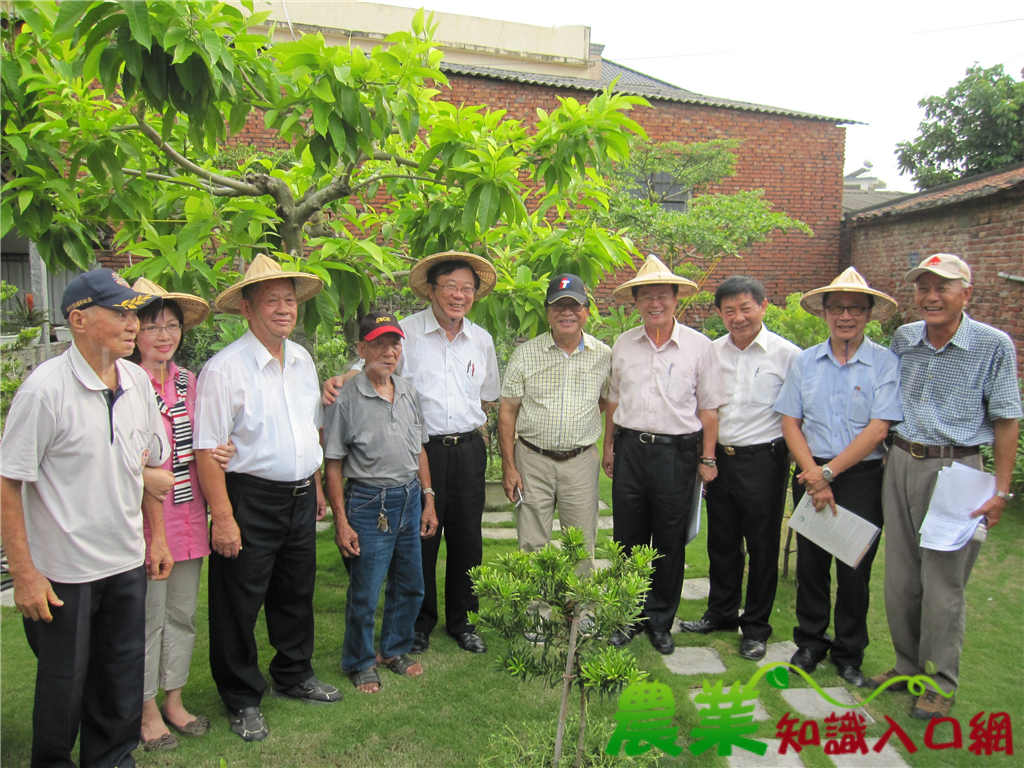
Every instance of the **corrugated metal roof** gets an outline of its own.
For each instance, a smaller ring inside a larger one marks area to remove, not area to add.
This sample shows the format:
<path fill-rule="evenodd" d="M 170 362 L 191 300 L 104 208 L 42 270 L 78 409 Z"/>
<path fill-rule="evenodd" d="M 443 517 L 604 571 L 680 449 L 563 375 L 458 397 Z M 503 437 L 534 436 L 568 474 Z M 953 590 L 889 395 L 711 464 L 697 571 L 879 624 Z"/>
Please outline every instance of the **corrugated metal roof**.
<path fill-rule="evenodd" d="M 890 202 L 884 202 L 871 208 L 847 213 L 844 217 L 847 222 L 854 224 L 886 216 L 893 216 L 952 204 L 975 198 L 989 196 L 1004 190 L 1024 184 L 1024 162 L 1009 167 L 967 178 L 918 193 L 907 195 Z"/>
<path fill-rule="evenodd" d="M 703 95 L 680 88 L 604 58 L 602 64 L 602 77 L 600 81 L 555 75 L 519 72 L 488 67 L 474 66 L 443 61 L 441 67 L 445 72 L 509 81 L 576 89 L 596 92 L 602 90 L 618 77 L 616 88 L 617 92 L 643 96 L 648 99 L 685 103 L 825 121 L 840 124 L 857 124 L 854 120 L 825 116 L 782 108 Z"/>

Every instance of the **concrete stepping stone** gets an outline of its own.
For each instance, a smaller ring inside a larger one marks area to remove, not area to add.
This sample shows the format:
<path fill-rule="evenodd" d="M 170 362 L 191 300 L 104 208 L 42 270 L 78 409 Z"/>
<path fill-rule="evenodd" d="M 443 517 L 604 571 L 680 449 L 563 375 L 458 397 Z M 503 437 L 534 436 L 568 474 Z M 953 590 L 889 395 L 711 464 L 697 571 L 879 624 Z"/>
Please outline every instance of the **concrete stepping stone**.
<path fill-rule="evenodd" d="M 321 521 L 316 523 L 316 532 L 319 533 L 324 531 L 333 529 L 333 522 Z"/>
<path fill-rule="evenodd" d="M 513 528 L 492 528 L 484 527 L 482 530 L 483 538 L 495 540 L 517 540 L 517 531 Z"/>
<path fill-rule="evenodd" d="M 610 509 L 609 505 L 604 502 L 605 501 L 598 499 L 598 508 L 599 512 L 602 511 L 608 510 Z"/>
<path fill-rule="evenodd" d="M 754 700 L 753 722 L 758 722 L 767 721 L 770 719 L 768 714 L 761 704 L 759 700 Z M 708 708 L 710 705 L 706 703 L 697 703 L 695 700 L 697 695 L 701 693 L 704 688 L 700 688 L 692 689 L 689 693 L 689 697 L 699 711 Z M 723 688 L 728 689 L 733 683 L 723 682 Z M 747 701 L 743 703 L 748 706 L 750 702 Z"/>
<path fill-rule="evenodd" d="M 665 663 L 670 672 L 682 675 L 718 675 L 726 672 L 726 668 L 717 652 L 711 648 L 689 647 L 677 647 L 673 653 L 664 657 Z"/>
<path fill-rule="evenodd" d="M 710 590 L 710 582 L 709 578 L 695 578 L 693 579 L 684 579 L 682 591 L 682 599 L 691 600 L 700 600 L 707 601 Z"/>
<path fill-rule="evenodd" d="M 482 518 L 484 526 L 507 522 L 510 522 L 514 520 L 513 513 L 510 511 L 504 511 L 488 512 L 484 511 Z"/>
<path fill-rule="evenodd" d="M 778 662 L 789 662 L 798 649 L 797 645 L 791 641 L 783 641 L 781 642 L 768 644 L 766 655 L 763 659 L 757 662 L 757 666 L 761 667 L 769 663 Z"/>
<path fill-rule="evenodd" d="M 0 592 L 0 606 L 9 607 L 15 607 L 14 598 L 14 592 L 12 588 Z"/>
<path fill-rule="evenodd" d="M 894 736 L 878 753 L 873 750 L 879 739 L 865 739 L 869 749 L 868 754 L 859 754 L 829 755 L 836 768 L 908 768 L 908 764 L 893 746 L 897 740 Z"/>
<path fill-rule="evenodd" d="M 809 688 L 801 689 L 785 689 L 780 692 L 789 705 L 806 719 L 823 720 L 828 717 L 834 712 L 838 715 L 850 711 L 846 708 L 838 707 L 826 701 L 815 689 Z M 835 701 L 850 705 L 858 702 L 847 689 L 842 687 L 823 688 Z M 861 706 L 853 710 L 864 717 L 869 724 L 876 722 Z"/>
<path fill-rule="evenodd" d="M 754 753 L 734 747 L 732 756 L 725 757 L 730 768 L 800 768 L 804 765 L 798 753 L 791 749 L 787 750 L 786 754 L 778 754 L 782 742 L 778 739 L 756 739 L 768 743 L 768 749 L 763 757 Z"/>

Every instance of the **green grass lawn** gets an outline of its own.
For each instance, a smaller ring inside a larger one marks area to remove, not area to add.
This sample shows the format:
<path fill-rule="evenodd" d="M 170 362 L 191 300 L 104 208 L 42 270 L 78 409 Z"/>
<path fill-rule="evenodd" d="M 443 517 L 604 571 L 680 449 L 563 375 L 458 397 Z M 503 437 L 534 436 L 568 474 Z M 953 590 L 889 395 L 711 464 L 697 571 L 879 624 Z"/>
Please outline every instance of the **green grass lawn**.
<path fill-rule="evenodd" d="M 476 766 L 488 751 L 490 741 L 506 729 L 549 728 L 554 731 L 560 697 L 540 682 L 521 683 L 492 668 L 497 654 L 473 655 L 461 651 L 442 631 L 434 632 L 431 649 L 421 657 L 427 674 L 417 679 L 404 679 L 383 670 L 384 690 L 376 696 L 358 694 L 339 670 L 346 578 L 331 532 L 319 534 L 314 667 L 319 676 L 343 689 L 345 701 L 331 707 L 317 707 L 265 697 L 263 707 L 271 736 L 260 744 L 246 744 L 229 731 L 226 712 L 213 685 L 208 666 L 205 578 L 200 600 L 199 635 L 185 701 L 192 711 L 211 717 L 213 732 L 199 740 L 182 737 L 180 749 L 167 753 L 135 753 L 140 766 L 218 766 L 222 757 L 229 766 Z M 957 702 L 953 712 L 963 727 L 964 750 L 933 751 L 923 747 L 924 724 L 909 718 L 910 694 L 888 694 L 868 707 L 877 722 L 886 714 L 901 724 L 920 750 L 904 757 L 912 766 L 1020 766 L 1020 744 L 1017 756 L 976 756 L 967 751 L 970 718 L 980 711 L 1008 711 L 1021 739 L 1024 730 L 1024 505 L 1017 499 L 987 539 L 968 588 L 968 626 Z M 0 763 L 6 767 L 28 765 L 35 661 L 27 646 L 19 615 L 12 608 L 0 611 L 0 648 L 3 662 L 0 680 Z M 669 685 L 675 697 L 681 745 L 691 743 L 690 732 L 700 721 L 687 695 L 702 679 L 671 674 L 643 636 L 629 646 L 652 679 Z M 872 576 L 873 598 L 869 619 L 872 641 L 863 667 L 870 675 L 892 667 L 893 657 L 886 626 L 882 593 L 884 557 L 880 550 Z M 757 666 L 738 657 L 738 637 L 675 635 L 678 645 L 711 646 L 719 652 L 728 670 L 721 678 L 728 684 L 749 679 Z M 781 580 L 777 601 L 774 641 L 791 639 L 796 594 L 791 572 L 789 579 Z M 760 699 L 772 718 L 758 727 L 757 737 L 774 738 L 777 722 L 789 708 L 778 690 L 760 685 Z M 701 536 L 688 549 L 688 578 L 708 576 L 703 526 Z M 727 761 L 711 752 L 661 760 L 662 765 L 725 766 Z M 808 768 L 833 765 L 820 748 L 810 747 L 800 755 Z M 615 702 L 593 702 L 589 717 L 610 720 L 616 711 Z M 515 547 L 514 540 L 486 543 L 485 562 Z M 698 619 L 705 607 L 702 601 L 683 601 L 679 614 L 685 619 Z M 842 684 L 827 663 L 814 676 L 822 688 Z M 264 670 L 272 655 L 261 620 L 256 631 Z M 882 735 L 883 726 L 870 726 L 868 737 Z M 566 744 L 571 757 L 575 736 L 571 732 Z"/>

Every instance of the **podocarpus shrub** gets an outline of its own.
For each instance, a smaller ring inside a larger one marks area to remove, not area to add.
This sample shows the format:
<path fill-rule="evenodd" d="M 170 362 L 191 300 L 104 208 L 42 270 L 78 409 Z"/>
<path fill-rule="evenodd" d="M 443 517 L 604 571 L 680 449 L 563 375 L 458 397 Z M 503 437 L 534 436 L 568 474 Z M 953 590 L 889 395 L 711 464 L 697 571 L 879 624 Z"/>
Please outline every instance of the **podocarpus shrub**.
<path fill-rule="evenodd" d="M 581 566 L 589 557 L 582 530 L 570 527 L 563 530 L 560 548 L 551 543 L 536 553 L 518 551 L 500 556 L 494 564 L 473 568 L 470 573 L 480 604 L 479 614 L 473 619 L 480 627 L 495 631 L 504 644 L 498 663 L 503 670 L 525 680 L 539 677 L 553 687 L 563 684 L 563 696 L 553 760 L 556 766 L 560 755 L 570 689 L 575 688 L 580 695 L 576 766 L 581 766 L 585 742 L 587 698 L 596 692 L 601 696 L 619 693 L 624 687 L 647 677 L 638 669 L 635 658 L 627 649 L 611 647 L 607 642 L 612 633 L 636 622 L 649 586 L 655 552 L 651 547 L 636 547 L 627 558 L 618 542 L 610 542 L 598 553 L 609 565 L 588 575 L 580 575 Z"/>

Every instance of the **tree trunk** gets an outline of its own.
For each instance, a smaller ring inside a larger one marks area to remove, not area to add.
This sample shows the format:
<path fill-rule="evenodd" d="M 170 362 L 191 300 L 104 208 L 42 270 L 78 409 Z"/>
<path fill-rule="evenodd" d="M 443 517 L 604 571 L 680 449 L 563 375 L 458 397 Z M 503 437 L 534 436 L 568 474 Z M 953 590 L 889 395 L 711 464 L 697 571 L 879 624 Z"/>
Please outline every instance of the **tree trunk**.
<path fill-rule="evenodd" d="M 575 663 L 576 640 L 579 620 L 574 614 L 571 624 L 566 666 L 560 712 L 559 716 L 553 761 L 553 767 L 557 768 L 560 759 L 567 715 L 568 697 L 572 682 Z"/>
<path fill-rule="evenodd" d="M 586 708 L 587 702 L 585 689 L 581 686 L 580 708 L 579 715 L 579 729 L 577 751 L 575 764 L 575 768 L 581 768 L 585 747 L 586 713 Z"/>
<path fill-rule="evenodd" d="M 42 341 L 45 347 L 46 360 L 51 357 L 50 339 L 49 300 L 47 269 L 34 242 L 29 240 L 30 280 L 31 288 L 36 300 L 36 305 L 43 314 L 44 320 L 41 329 Z"/>

